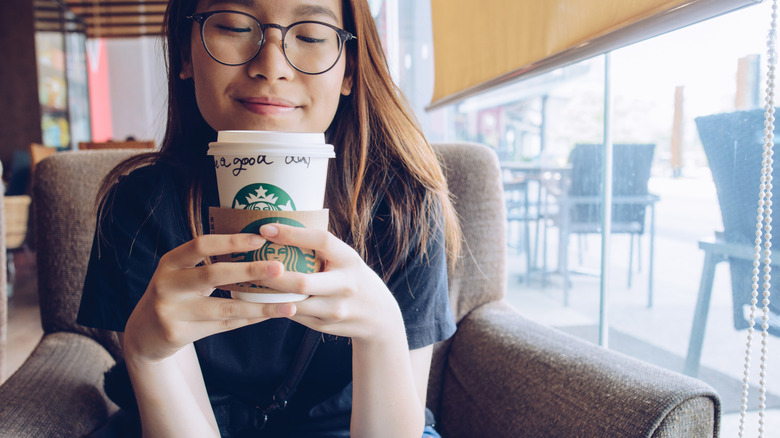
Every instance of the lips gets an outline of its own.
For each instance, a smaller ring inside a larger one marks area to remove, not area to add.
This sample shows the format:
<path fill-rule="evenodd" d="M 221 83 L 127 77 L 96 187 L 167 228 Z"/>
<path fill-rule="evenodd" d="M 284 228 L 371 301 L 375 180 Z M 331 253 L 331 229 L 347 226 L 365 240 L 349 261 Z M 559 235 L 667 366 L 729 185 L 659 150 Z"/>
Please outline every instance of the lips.
<path fill-rule="evenodd" d="M 238 98 L 237 101 L 248 110 L 256 114 L 263 115 L 278 115 L 290 113 L 296 110 L 298 106 L 291 102 L 283 99 L 264 97 L 247 97 L 245 98 Z"/>

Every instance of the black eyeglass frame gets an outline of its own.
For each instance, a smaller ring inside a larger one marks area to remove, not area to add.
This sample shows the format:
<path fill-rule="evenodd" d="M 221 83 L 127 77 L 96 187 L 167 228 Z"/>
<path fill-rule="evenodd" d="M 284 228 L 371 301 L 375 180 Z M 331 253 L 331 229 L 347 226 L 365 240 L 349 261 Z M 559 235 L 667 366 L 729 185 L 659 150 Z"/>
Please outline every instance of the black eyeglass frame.
<path fill-rule="evenodd" d="M 240 66 L 248 63 L 255 59 L 262 49 L 266 40 L 265 34 L 267 29 L 272 28 L 281 30 L 282 49 L 286 62 L 296 70 L 304 74 L 311 75 L 316 75 L 323 74 L 331 70 L 338 62 L 342 55 L 346 42 L 358 37 L 345 30 L 331 24 L 312 20 L 300 21 L 293 23 L 288 26 L 272 23 L 262 23 L 255 17 L 249 14 L 243 12 L 230 10 L 220 10 L 202 13 L 198 13 L 185 17 L 200 24 L 200 31 L 201 41 L 204 48 L 211 58 L 222 65 L 231 66 Z M 261 39 L 255 54 L 245 61 L 240 63 L 226 63 L 216 58 L 211 52 L 206 44 L 205 39 L 204 23 L 212 16 L 221 13 L 233 13 L 243 15 L 249 17 L 257 23 L 261 31 Z M 311 23 L 320 24 L 328 27 L 336 31 L 339 37 L 339 53 L 332 65 L 320 72 L 313 73 L 302 70 L 291 62 L 287 55 L 284 40 L 289 29 L 297 25 Z"/>

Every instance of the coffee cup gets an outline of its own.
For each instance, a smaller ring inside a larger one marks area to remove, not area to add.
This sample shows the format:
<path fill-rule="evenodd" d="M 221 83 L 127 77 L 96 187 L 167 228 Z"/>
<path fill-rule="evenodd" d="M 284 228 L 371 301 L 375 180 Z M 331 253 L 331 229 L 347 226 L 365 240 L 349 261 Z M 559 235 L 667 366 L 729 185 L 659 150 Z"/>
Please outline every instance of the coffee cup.
<path fill-rule="evenodd" d="M 287 211 L 318 210 L 323 207 L 328 161 L 335 156 L 333 145 L 326 144 L 322 133 L 292 133 L 261 131 L 220 131 L 216 142 L 210 143 L 208 152 L 214 159 L 221 208 Z"/>
<path fill-rule="evenodd" d="M 335 156 L 333 146 L 325 143 L 324 134 L 271 132 L 265 131 L 220 131 L 216 142 L 210 143 L 208 152 L 214 159 L 220 206 L 210 208 L 210 227 L 213 234 L 259 232 L 259 227 L 266 223 L 280 223 L 289 225 L 327 229 L 327 210 L 323 210 L 328 161 Z M 285 264 L 285 269 L 307 273 L 316 272 L 320 267 L 314 251 L 299 248 L 274 245 L 269 242 L 257 251 L 221 256 L 215 260 L 229 262 L 267 260 L 278 260 Z M 230 291 L 232 297 L 247 301 L 268 303 L 304 300 L 306 295 L 284 293 L 251 283 L 240 283 L 220 287 Z"/>

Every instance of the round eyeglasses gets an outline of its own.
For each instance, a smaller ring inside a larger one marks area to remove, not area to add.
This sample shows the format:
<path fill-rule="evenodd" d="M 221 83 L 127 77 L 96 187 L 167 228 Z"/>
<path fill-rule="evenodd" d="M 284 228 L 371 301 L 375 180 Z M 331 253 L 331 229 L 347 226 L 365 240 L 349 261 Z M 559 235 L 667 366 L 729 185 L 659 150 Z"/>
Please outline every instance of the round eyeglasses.
<path fill-rule="evenodd" d="M 265 42 L 266 29 L 273 28 L 281 30 L 282 49 L 288 63 L 297 70 L 306 74 L 313 75 L 325 73 L 335 66 L 341 55 L 345 42 L 357 38 L 350 33 L 333 25 L 316 21 L 300 21 L 285 27 L 278 24 L 260 22 L 254 17 L 246 13 L 235 11 L 214 11 L 192 15 L 187 18 L 199 23 L 201 27 L 201 40 L 207 52 L 215 61 L 228 66 L 238 66 L 248 63 L 257 56 Z"/>

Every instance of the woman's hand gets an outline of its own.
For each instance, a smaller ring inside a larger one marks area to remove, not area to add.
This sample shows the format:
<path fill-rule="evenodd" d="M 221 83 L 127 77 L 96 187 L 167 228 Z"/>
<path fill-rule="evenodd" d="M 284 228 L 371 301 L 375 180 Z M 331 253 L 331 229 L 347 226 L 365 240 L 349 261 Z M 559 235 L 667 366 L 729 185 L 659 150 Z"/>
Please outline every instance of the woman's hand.
<path fill-rule="evenodd" d="M 316 330 L 352 339 L 353 400 L 351 422 L 351 435 L 357 437 L 419 437 L 423 431 L 427 378 L 430 367 L 431 347 L 410 352 L 402 316 L 397 302 L 380 277 L 370 269 L 351 247 L 326 231 L 293 227 L 277 224 L 261 226 L 260 233 L 273 243 L 315 250 L 324 263 L 323 272 L 308 274 L 289 272 L 264 280 L 263 284 L 278 290 L 306 294 L 311 297 L 296 303 L 297 312 L 290 318 Z"/>
<path fill-rule="evenodd" d="M 147 289 L 132 313 L 126 325 L 124 337 L 124 351 L 126 359 L 148 363 L 154 363 L 170 357 L 184 346 L 204 337 L 276 317 L 290 317 L 296 312 L 293 304 L 260 304 L 228 299 L 208 297 L 217 286 L 241 282 L 270 280 L 281 275 L 284 269 L 281 263 L 265 261 L 252 262 L 216 263 L 198 266 L 206 258 L 217 255 L 255 250 L 266 242 L 262 237 L 252 234 L 235 234 L 231 235 L 205 235 L 199 236 L 163 255 Z"/>
<path fill-rule="evenodd" d="M 288 271 L 281 275 L 261 281 L 263 285 L 282 291 L 311 295 L 306 300 L 296 303 L 297 311 L 291 319 L 316 330 L 333 335 L 352 338 L 354 342 L 379 339 L 391 333 L 396 333 L 405 338 L 403 322 L 397 302 L 382 280 L 351 247 L 327 231 L 294 227 L 278 224 L 268 224 L 260 228 L 261 235 L 275 244 L 295 246 L 314 250 L 319 258 L 323 260 L 323 269 L 320 273 L 306 274 Z"/>

